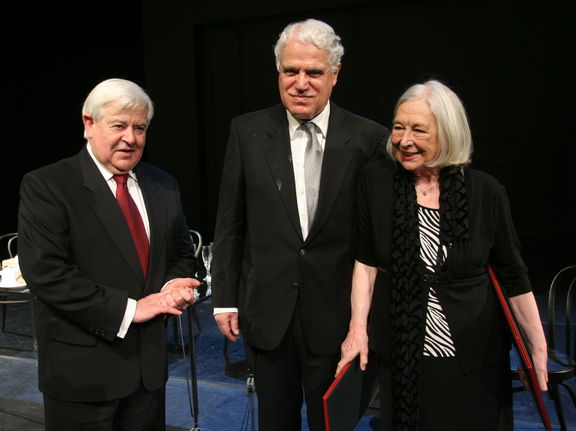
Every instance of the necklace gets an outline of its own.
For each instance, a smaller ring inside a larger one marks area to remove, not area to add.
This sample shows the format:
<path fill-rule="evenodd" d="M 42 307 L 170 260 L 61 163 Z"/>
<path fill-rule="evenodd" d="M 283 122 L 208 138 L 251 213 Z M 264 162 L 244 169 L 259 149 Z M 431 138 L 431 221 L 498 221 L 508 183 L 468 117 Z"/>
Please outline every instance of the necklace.
<path fill-rule="evenodd" d="M 437 183 L 436 183 L 427 188 L 428 189 L 423 189 L 417 186 L 416 185 L 416 190 L 422 194 L 423 196 L 427 196 L 430 192 L 432 192 L 437 185 Z"/>

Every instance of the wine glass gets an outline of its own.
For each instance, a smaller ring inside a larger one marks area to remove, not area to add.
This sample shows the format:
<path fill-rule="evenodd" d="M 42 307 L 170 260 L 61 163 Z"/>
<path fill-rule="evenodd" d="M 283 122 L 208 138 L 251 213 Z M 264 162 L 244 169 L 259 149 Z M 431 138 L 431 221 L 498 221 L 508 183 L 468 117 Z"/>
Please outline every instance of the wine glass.
<path fill-rule="evenodd" d="M 212 248 L 213 243 L 209 243 L 211 244 L 202 246 L 202 257 L 206 271 L 205 281 L 207 286 L 206 296 L 211 294 L 211 274 Z"/>

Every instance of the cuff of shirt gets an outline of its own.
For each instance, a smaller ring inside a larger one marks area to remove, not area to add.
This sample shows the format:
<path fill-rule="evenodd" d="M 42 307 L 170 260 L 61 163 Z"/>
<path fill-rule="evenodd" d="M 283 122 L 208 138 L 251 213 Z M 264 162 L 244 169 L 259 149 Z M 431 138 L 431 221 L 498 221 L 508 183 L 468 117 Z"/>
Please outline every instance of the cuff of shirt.
<path fill-rule="evenodd" d="M 118 337 L 123 339 L 127 332 L 134 317 L 136 310 L 137 301 L 128 297 L 126 308 L 123 319 L 120 326 L 117 336 Z"/>
<path fill-rule="evenodd" d="M 170 279 L 172 280 L 167 281 L 162 287 L 160 290 L 161 291 L 170 283 L 175 279 Z"/>
<path fill-rule="evenodd" d="M 224 313 L 232 313 L 232 312 L 236 313 L 238 312 L 238 308 L 234 307 L 225 307 L 227 308 L 221 307 L 223 308 L 214 308 L 213 313 L 213 315 Z"/>

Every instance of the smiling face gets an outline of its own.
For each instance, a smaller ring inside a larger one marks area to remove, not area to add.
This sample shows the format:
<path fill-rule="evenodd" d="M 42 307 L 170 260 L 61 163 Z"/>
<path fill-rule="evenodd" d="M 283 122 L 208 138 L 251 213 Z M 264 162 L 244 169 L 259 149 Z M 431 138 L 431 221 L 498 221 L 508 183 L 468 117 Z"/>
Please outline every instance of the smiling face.
<path fill-rule="evenodd" d="M 278 81 L 281 100 L 286 109 L 296 118 L 302 120 L 311 120 L 323 110 L 329 101 L 333 87 L 336 83 L 340 66 L 334 73 L 331 69 L 328 59 L 328 53 L 311 43 L 304 44 L 294 39 L 290 39 L 283 50 L 279 67 L 279 77 Z"/>
<path fill-rule="evenodd" d="M 394 150 L 394 155 L 397 161 L 407 170 L 417 173 L 428 169 L 426 164 L 433 161 L 436 157 L 439 151 L 438 132 L 436 121 L 428 106 L 424 100 L 421 99 L 402 103 L 398 108 L 394 119 L 391 140 Z"/>
<path fill-rule="evenodd" d="M 128 173 L 140 161 L 145 145 L 148 122 L 146 110 L 125 110 L 121 112 L 116 112 L 114 101 L 106 106 L 99 121 L 95 121 L 94 117 L 89 115 L 83 115 L 83 120 L 86 136 L 96 159 L 114 174 L 121 174 Z"/>

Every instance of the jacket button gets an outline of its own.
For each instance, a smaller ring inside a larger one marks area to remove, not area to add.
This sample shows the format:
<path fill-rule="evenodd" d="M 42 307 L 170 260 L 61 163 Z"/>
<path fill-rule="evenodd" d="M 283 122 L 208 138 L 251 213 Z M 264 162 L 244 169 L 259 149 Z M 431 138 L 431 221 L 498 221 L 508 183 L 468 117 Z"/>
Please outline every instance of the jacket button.
<path fill-rule="evenodd" d="M 299 289 L 300 287 L 299 283 L 295 283 L 297 282 L 293 283 L 292 284 L 292 288 L 295 289 Z"/>
<path fill-rule="evenodd" d="M 305 256 L 306 254 L 306 250 L 304 249 L 300 249 L 299 252 L 298 252 L 300 256 Z"/>

